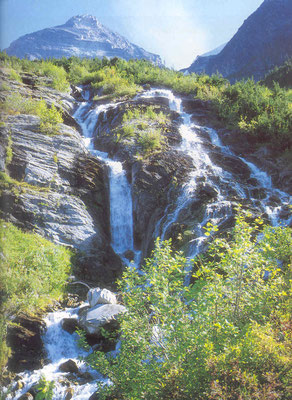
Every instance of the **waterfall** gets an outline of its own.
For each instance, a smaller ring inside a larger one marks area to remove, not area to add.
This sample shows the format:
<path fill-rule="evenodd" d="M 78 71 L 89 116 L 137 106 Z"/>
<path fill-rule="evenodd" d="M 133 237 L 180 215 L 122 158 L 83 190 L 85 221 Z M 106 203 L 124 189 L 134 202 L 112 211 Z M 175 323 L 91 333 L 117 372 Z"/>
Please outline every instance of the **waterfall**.
<path fill-rule="evenodd" d="M 179 130 L 182 140 L 177 150 L 192 157 L 194 167 L 189 176 L 189 180 L 183 187 L 177 199 L 174 209 L 170 213 L 170 204 L 166 208 L 163 216 L 158 222 L 155 229 L 154 235 L 165 239 L 173 223 L 179 221 L 180 216 L 196 196 L 196 190 L 198 182 L 205 180 L 217 193 L 216 199 L 206 205 L 205 213 L 201 221 L 194 226 L 192 230 L 194 239 L 190 243 L 187 255 L 189 259 L 193 258 L 201 251 L 202 251 L 207 240 L 204 229 L 208 222 L 219 226 L 224 224 L 232 215 L 232 203 L 226 199 L 235 194 L 238 200 L 248 200 L 256 209 L 260 207 L 262 212 L 266 213 L 273 225 L 278 225 L 281 221 L 280 214 L 281 208 L 280 204 L 289 205 L 291 199 L 289 195 L 277 189 L 273 188 L 271 179 L 265 172 L 260 170 L 257 166 L 241 157 L 237 157 L 240 160 L 247 166 L 250 171 L 250 176 L 258 181 L 258 187 L 266 192 L 266 196 L 259 205 L 258 199 L 254 198 L 250 189 L 240 182 L 236 181 L 232 173 L 226 171 L 212 162 L 208 154 L 208 149 L 206 145 L 206 139 L 201 139 L 201 132 L 207 133 L 211 144 L 215 147 L 216 151 L 229 156 L 236 156 L 228 147 L 223 145 L 217 133 L 214 129 L 197 125 L 191 121 L 191 115 L 183 111 L 181 99 L 175 96 L 170 90 L 164 89 L 152 89 L 136 97 L 145 98 L 162 97 L 168 99 L 170 109 L 179 113 L 182 121 Z M 271 204 L 270 199 L 276 195 L 279 199 L 279 204 L 275 205 Z M 292 221 L 292 217 L 285 222 L 288 224 Z"/>
<path fill-rule="evenodd" d="M 131 188 L 126 176 L 126 171 L 124 170 L 121 162 L 110 159 L 107 153 L 98 151 L 94 149 L 93 140 L 94 129 L 97 123 L 99 116 L 102 112 L 106 113 L 107 110 L 117 107 L 120 103 L 112 103 L 99 105 L 92 109 L 89 103 L 85 102 L 80 104 L 74 115 L 75 118 L 81 127 L 84 137 L 84 142 L 91 154 L 103 161 L 108 166 L 109 170 L 110 214 L 111 244 L 115 252 L 122 256 L 128 250 L 134 251 L 133 236 L 133 226 L 132 203 Z"/>

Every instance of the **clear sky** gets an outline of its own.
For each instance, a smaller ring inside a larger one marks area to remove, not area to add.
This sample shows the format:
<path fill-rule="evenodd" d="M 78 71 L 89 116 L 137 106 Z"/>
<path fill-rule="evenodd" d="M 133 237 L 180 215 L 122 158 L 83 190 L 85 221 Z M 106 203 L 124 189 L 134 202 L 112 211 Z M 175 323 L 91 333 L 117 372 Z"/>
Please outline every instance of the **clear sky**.
<path fill-rule="evenodd" d="M 4 49 L 14 40 L 23 35 L 45 28 L 63 24 L 71 17 L 78 14 L 90 14 L 96 16 L 101 23 L 124 36 L 129 40 L 147 50 L 160 55 L 168 67 L 180 68 L 189 66 L 196 56 L 213 49 L 230 40 L 247 17 L 259 7 L 263 0 L 0 0 L 0 48 Z"/>

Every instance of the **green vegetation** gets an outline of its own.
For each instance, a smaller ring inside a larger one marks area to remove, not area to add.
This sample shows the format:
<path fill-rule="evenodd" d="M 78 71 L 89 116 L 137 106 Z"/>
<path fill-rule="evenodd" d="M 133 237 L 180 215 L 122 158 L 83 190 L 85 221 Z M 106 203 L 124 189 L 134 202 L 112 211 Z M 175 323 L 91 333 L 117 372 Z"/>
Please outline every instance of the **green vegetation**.
<path fill-rule="evenodd" d="M 98 389 L 100 399 L 190 399 L 219 400 L 240 399 L 245 400 L 289 398 L 289 382 L 291 378 L 291 333 L 289 319 L 289 291 L 291 287 L 291 252 L 292 246 L 291 229 L 266 227 L 259 218 L 251 225 L 245 221 L 252 216 L 239 213 L 231 240 L 220 238 L 214 239 L 205 258 L 196 258 L 193 282 L 189 287 L 184 284 L 188 262 L 182 254 L 172 252 L 169 241 L 162 243 L 158 240 L 152 258 L 146 261 L 144 268 L 145 275 L 139 274 L 135 268 L 128 268 L 120 282 L 124 302 L 129 312 L 121 316 L 121 348 L 116 358 L 98 351 L 88 357 L 88 362 L 111 379 L 113 386 Z M 205 233 L 211 237 L 217 228 L 209 225 Z"/>
<path fill-rule="evenodd" d="M 274 83 L 278 83 L 280 87 L 288 89 L 292 89 L 292 58 L 289 58 L 283 65 L 279 67 L 276 67 L 271 71 L 267 74 L 261 83 L 269 87 L 273 87 Z"/>
<path fill-rule="evenodd" d="M 291 87 L 291 60 L 287 61 L 283 67 L 277 68 L 268 75 L 262 83 L 256 83 L 251 80 L 238 82 L 233 85 L 219 75 L 212 76 L 192 74 L 186 76 L 182 73 L 165 68 L 156 67 L 146 60 L 133 60 L 127 61 L 117 58 L 109 59 L 79 59 L 75 57 L 46 61 L 36 61 L 20 60 L 15 57 L 9 57 L 4 53 L 0 53 L 0 63 L 10 70 L 14 70 L 21 76 L 22 72 L 35 74 L 39 76 L 46 76 L 51 78 L 51 86 L 61 90 L 67 90 L 69 82 L 76 84 L 89 84 L 100 93 L 94 99 L 108 98 L 131 97 L 141 90 L 143 85 L 147 84 L 169 88 L 181 94 L 188 94 L 204 100 L 210 100 L 213 106 L 214 113 L 224 125 L 239 132 L 255 144 L 262 143 L 272 144 L 274 148 L 280 151 L 290 150 L 292 145 L 291 133 L 292 129 L 292 122 L 291 91 L 281 87 Z M 145 134 L 147 143 L 150 137 L 156 136 L 155 142 L 157 142 L 157 134 Z"/>
<path fill-rule="evenodd" d="M 266 142 L 275 143 L 277 147 L 283 149 L 290 148 L 292 144 L 292 139 L 291 135 L 292 129 L 292 94 L 280 88 L 277 84 L 271 89 L 256 83 L 252 80 L 238 82 L 222 90 L 220 97 L 213 102 L 220 118 L 230 127 L 235 129 L 239 128 L 239 131 L 248 135 L 258 142 Z"/>
<path fill-rule="evenodd" d="M 12 147 L 13 143 L 12 138 L 10 133 L 7 140 L 6 155 L 5 164 L 6 168 L 11 162 L 13 158 L 13 152 Z"/>
<path fill-rule="evenodd" d="M 138 154 L 141 155 L 146 156 L 154 152 L 162 149 L 165 143 L 164 134 L 168 120 L 167 116 L 161 111 L 160 112 L 156 111 L 154 106 L 149 106 L 147 107 L 137 107 L 129 109 L 124 113 L 121 127 L 113 131 L 116 142 L 127 142 L 127 143 L 138 147 Z"/>
<path fill-rule="evenodd" d="M 71 267 L 71 252 L 65 248 L 54 244 L 34 233 L 25 233 L 8 222 L 0 221 L 0 252 L 1 256 L 0 279 L 0 294 L 1 298 L 0 321 L 0 354 L 1 368 L 5 365 L 9 351 L 5 343 L 6 327 L 11 316 L 15 315 L 21 311 L 32 312 L 43 308 L 53 300 L 61 297 L 65 287 L 67 277 Z"/>
<path fill-rule="evenodd" d="M 37 400 L 52 400 L 53 396 L 54 382 L 52 381 L 47 381 L 45 377 L 43 377 L 45 376 L 41 377 L 36 387 L 36 388 L 38 391 L 35 398 Z"/>
<path fill-rule="evenodd" d="M 40 117 L 40 131 L 45 134 L 52 135 L 58 134 L 59 128 L 59 124 L 63 122 L 62 113 L 56 109 L 53 103 L 49 108 L 44 100 L 36 100 L 29 97 L 28 98 L 23 96 L 19 93 L 12 93 L 6 97 L 4 102 L 0 105 L 3 111 L 9 114 L 29 114 L 36 115 Z"/>
<path fill-rule="evenodd" d="M 9 74 L 9 79 L 14 80 L 19 82 L 23 82 L 22 81 L 21 77 L 18 72 L 12 69 L 11 70 Z"/>

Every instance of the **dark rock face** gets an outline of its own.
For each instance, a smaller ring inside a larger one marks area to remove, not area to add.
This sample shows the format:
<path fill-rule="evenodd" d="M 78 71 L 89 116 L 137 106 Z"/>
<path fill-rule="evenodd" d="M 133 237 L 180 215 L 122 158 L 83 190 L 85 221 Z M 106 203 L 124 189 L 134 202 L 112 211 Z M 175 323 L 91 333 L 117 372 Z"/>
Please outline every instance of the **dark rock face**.
<path fill-rule="evenodd" d="M 45 357 L 41 335 L 45 328 L 45 324 L 40 317 L 38 317 L 21 314 L 13 321 L 19 326 L 8 326 L 7 342 L 12 351 L 12 355 L 8 362 L 8 369 L 17 373 L 26 370 L 32 370 L 41 368 L 43 366 Z"/>
<path fill-rule="evenodd" d="M 194 62 L 187 70 L 191 72 L 212 74 L 218 71 L 225 77 L 233 81 L 243 78 L 253 77 L 257 80 L 261 79 L 272 68 L 283 64 L 287 58 L 291 57 L 292 53 L 292 5 L 291 0 L 265 0 L 262 4 L 243 24 L 235 35 L 226 45 L 220 53 L 216 55 L 198 57 Z"/>
<path fill-rule="evenodd" d="M 45 29 L 29 34 L 23 36 L 16 40 L 5 50 L 8 55 L 13 55 L 22 58 L 36 59 L 53 57 L 58 58 L 75 56 L 91 58 L 95 57 L 102 58 L 105 56 L 109 58 L 118 57 L 128 60 L 132 58 L 146 59 L 158 65 L 163 65 L 159 56 L 146 51 L 142 48 L 130 42 L 122 36 L 112 31 L 100 23 L 95 17 L 88 15 L 78 15 L 70 19 L 63 25 Z"/>
<path fill-rule="evenodd" d="M 187 156 L 175 151 L 168 151 L 157 154 L 150 158 L 149 162 L 137 162 L 132 165 L 132 184 L 134 224 L 134 230 L 135 240 L 137 244 L 142 246 L 142 251 L 143 257 L 149 256 L 153 247 L 153 235 L 157 221 L 161 218 L 162 214 L 168 203 L 174 199 L 176 194 L 176 185 L 178 181 L 181 185 L 185 181 L 192 167 L 192 162 Z"/>

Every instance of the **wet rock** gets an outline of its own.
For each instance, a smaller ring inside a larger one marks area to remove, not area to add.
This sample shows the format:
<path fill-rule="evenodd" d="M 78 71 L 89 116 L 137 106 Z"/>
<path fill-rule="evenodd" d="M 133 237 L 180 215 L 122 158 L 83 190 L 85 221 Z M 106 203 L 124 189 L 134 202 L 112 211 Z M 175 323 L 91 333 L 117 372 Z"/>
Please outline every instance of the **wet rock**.
<path fill-rule="evenodd" d="M 98 392 L 96 392 L 92 394 L 88 400 L 99 400 L 99 397 Z"/>
<path fill-rule="evenodd" d="M 230 155 L 213 151 L 212 150 L 209 154 L 210 157 L 213 162 L 218 165 L 224 170 L 230 172 L 234 175 L 237 176 L 242 179 L 248 179 L 250 176 L 250 170 L 248 166 L 242 161 L 237 157 Z"/>
<path fill-rule="evenodd" d="M 23 388 L 24 386 L 24 382 L 22 380 L 18 380 L 16 384 L 16 390 L 19 390 Z"/>
<path fill-rule="evenodd" d="M 61 372 L 78 373 L 79 371 L 78 367 L 76 363 L 76 362 L 71 359 L 69 359 L 69 360 L 61 364 L 60 363 L 59 369 Z"/>
<path fill-rule="evenodd" d="M 78 376 L 78 377 L 82 379 L 85 383 L 91 382 L 94 379 L 90 373 L 88 372 L 80 373 L 79 371 Z"/>
<path fill-rule="evenodd" d="M 61 323 L 62 328 L 69 333 L 72 334 L 75 332 L 78 327 L 78 324 L 77 319 L 73 318 L 64 318 Z"/>
<path fill-rule="evenodd" d="M 262 200 L 260 199 L 265 199 L 267 195 L 266 190 L 263 188 L 255 188 L 250 191 L 250 192 L 253 198 L 254 197 L 256 199 Z"/>
<path fill-rule="evenodd" d="M 73 398 L 74 394 L 74 389 L 72 388 L 68 388 L 67 390 L 66 388 L 65 395 L 65 400 L 69 400 Z"/>
<path fill-rule="evenodd" d="M 115 294 L 108 290 L 107 289 L 93 288 L 88 291 L 87 297 L 90 307 L 93 307 L 99 304 L 116 304 L 117 302 Z"/>
<path fill-rule="evenodd" d="M 101 328 L 109 324 L 114 325 L 118 324 L 116 319 L 118 315 L 127 311 L 125 307 L 121 305 L 106 304 L 104 305 L 96 305 L 95 307 L 86 309 L 81 311 L 79 315 L 79 319 L 78 322 L 81 328 L 83 328 L 88 334 L 95 335 L 100 335 Z"/>
<path fill-rule="evenodd" d="M 133 205 L 134 231 L 135 243 L 142 248 L 142 258 L 150 255 L 153 244 L 153 234 L 157 222 L 161 217 L 166 207 L 171 200 L 171 193 L 175 193 L 178 189 L 186 180 L 190 172 L 195 168 L 190 158 L 175 151 L 167 151 L 153 156 L 146 162 L 137 162 L 132 165 L 132 187 Z"/>
<path fill-rule="evenodd" d="M 134 260 L 135 256 L 134 252 L 130 250 L 126 251 L 123 255 L 126 259 L 130 261 L 133 260 Z"/>
<path fill-rule="evenodd" d="M 22 313 L 13 322 L 18 325 L 9 326 L 7 333 L 7 341 L 8 345 L 12 350 L 12 356 L 9 358 L 8 365 L 9 370 L 17 373 L 26 370 L 32 370 L 41 368 L 44 363 L 44 351 L 41 336 L 45 327 L 44 321 L 39 317 L 27 315 Z"/>
<path fill-rule="evenodd" d="M 202 185 L 198 185 L 196 192 L 196 198 L 198 198 L 200 202 L 204 202 L 207 200 L 213 199 L 217 197 L 218 195 L 218 191 L 213 187 L 208 184 L 200 184 Z"/>
<path fill-rule="evenodd" d="M 109 211 L 108 190 L 104 167 L 100 161 L 89 154 L 84 145 L 76 124 L 71 114 L 75 106 L 73 97 L 46 87 L 36 87 L 32 93 L 30 86 L 19 84 L 13 86 L 23 96 L 32 96 L 36 99 L 44 99 L 48 105 L 55 103 L 63 113 L 64 123 L 60 125 L 60 135 L 50 136 L 40 132 L 39 127 L 39 117 L 31 115 L 7 115 L 5 124 L 0 133 L 0 148 L 1 162 L 5 160 L 8 135 L 12 138 L 13 158 L 6 171 L 13 179 L 20 182 L 16 190 L 7 187 L 0 191 L 0 217 L 10 221 L 18 226 L 27 230 L 33 230 L 56 243 L 72 246 L 77 250 L 76 258 L 80 273 L 86 279 L 104 284 L 112 283 L 121 275 L 122 262 L 114 253 L 110 245 Z M 6 167 L 4 163 L 1 168 Z"/>
<path fill-rule="evenodd" d="M 34 398 L 32 394 L 28 392 L 19 397 L 19 400 L 34 400 Z"/>

